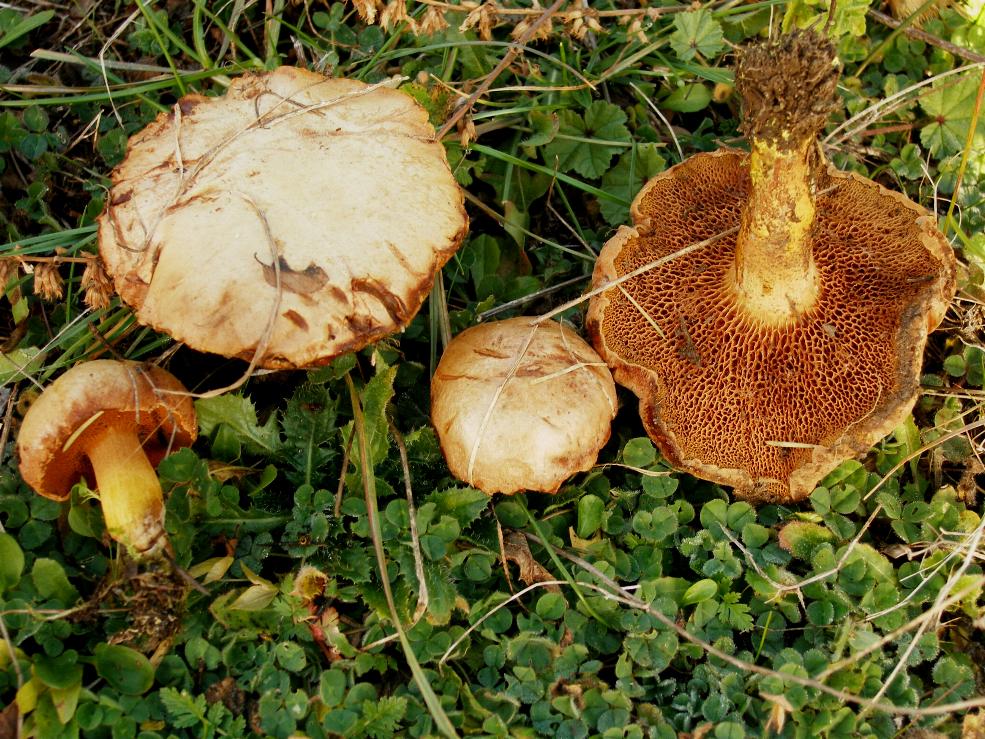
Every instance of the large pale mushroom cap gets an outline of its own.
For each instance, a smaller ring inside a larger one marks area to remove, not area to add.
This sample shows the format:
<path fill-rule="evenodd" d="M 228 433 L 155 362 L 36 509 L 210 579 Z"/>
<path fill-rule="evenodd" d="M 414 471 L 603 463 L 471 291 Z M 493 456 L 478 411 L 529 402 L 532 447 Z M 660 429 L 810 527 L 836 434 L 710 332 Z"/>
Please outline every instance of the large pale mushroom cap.
<path fill-rule="evenodd" d="M 865 451 L 906 419 L 917 397 L 922 358 L 927 336 L 941 321 L 954 289 L 954 254 L 929 213 L 908 199 L 865 178 L 829 169 L 817 186 L 817 215 L 809 238 L 820 281 L 816 304 L 798 320 L 785 325 L 765 325 L 738 308 L 727 277 L 734 268 L 735 232 L 749 189 L 748 154 L 725 150 L 695 156 L 650 180 L 632 204 L 633 227 L 624 227 L 604 246 L 595 268 L 595 287 L 698 242 L 720 236 L 709 245 L 673 259 L 599 295 L 590 305 L 588 327 L 598 350 L 614 370 L 616 380 L 638 394 L 645 429 L 673 464 L 701 478 L 733 486 L 737 496 L 757 502 L 799 500 L 810 494 L 819 479 L 845 459 Z"/>
<path fill-rule="evenodd" d="M 199 350 L 260 361 L 266 367 L 296 367 L 316 364 L 364 346 L 409 324 L 429 291 L 436 273 L 456 249 L 468 228 L 462 197 L 424 110 L 407 95 L 385 86 L 327 77 L 286 66 L 271 73 L 241 76 L 220 99 L 189 95 L 130 140 L 125 161 L 117 168 L 99 231 L 101 255 L 122 299 L 134 309 L 139 320 Z"/>
<path fill-rule="evenodd" d="M 461 333 L 447 346 L 432 381 L 432 418 L 448 465 L 455 476 L 488 493 L 513 493 L 525 490 L 555 492 L 569 476 L 591 468 L 608 437 L 617 406 L 614 382 L 609 372 L 593 349 L 575 332 L 553 321 L 532 325 L 533 318 L 523 317 L 474 326 Z"/>
<path fill-rule="evenodd" d="M 99 435 L 108 427 L 133 428 L 152 466 L 156 466 L 168 452 L 190 445 L 197 437 L 197 422 L 193 403 L 180 381 L 164 369 L 131 361 L 94 360 L 77 365 L 63 374 L 46 388 L 25 414 L 17 439 L 21 473 L 25 482 L 41 495 L 60 501 L 67 499 L 72 486 L 84 476 L 94 485 L 91 466 L 85 454 L 88 439 Z"/>

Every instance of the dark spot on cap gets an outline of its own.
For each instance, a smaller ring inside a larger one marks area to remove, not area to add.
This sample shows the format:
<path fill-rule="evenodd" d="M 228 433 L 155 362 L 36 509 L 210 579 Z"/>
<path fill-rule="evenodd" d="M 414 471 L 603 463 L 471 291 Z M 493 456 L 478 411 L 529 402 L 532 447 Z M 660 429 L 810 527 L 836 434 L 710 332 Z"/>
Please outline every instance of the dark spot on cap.
<path fill-rule="evenodd" d="M 322 268 L 312 263 L 302 270 L 294 270 L 283 257 L 278 257 L 278 270 L 271 265 L 264 264 L 257 258 L 263 272 L 264 280 L 272 287 L 276 287 L 278 283 L 278 274 L 279 270 L 279 284 L 284 290 L 294 293 L 304 295 L 315 292 L 323 288 L 328 281 L 328 275 Z"/>
<path fill-rule="evenodd" d="M 282 315 L 303 331 L 308 331 L 309 326 L 306 320 L 297 312 L 292 309 Z"/>
<path fill-rule="evenodd" d="M 202 95 L 196 94 L 190 94 L 181 98 L 177 104 L 183 116 L 186 116 L 192 114 L 195 108 L 202 103 L 208 100 L 208 98 Z"/>
<path fill-rule="evenodd" d="M 361 292 L 366 293 L 374 297 L 382 304 L 392 320 L 398 324 L 403 324 L 406 320 L 408 309 L 404 302 L 390 290 L 375 280 L 368 278 L 358 278 L 351 281 L 352 292 Z"/>

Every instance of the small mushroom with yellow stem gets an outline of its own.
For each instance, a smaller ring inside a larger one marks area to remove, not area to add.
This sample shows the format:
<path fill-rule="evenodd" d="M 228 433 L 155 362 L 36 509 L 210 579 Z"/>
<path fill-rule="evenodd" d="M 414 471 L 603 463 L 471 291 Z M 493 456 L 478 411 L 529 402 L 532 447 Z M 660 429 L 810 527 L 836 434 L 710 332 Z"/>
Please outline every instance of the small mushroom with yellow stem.
<path fill-rule="evenodd" d="M 130 361 L 96 360 L 77 365 L 58 378 L 38 398 L 25 414 L 17 440 L 22 478 L 40 495 L 59 501 L 67 500 L 72 486 L 83 478 L 98 490 L 107 529 L 113 539 L 125 545 L 134 557 L 145 559 L 157 556 L 167 545 L 162 490 L 154 468 L 171 450 L 190 445 L 198 433 L 193 403 L 182 384 L 166 370 Z"/>
<path fill-rule="evenodd" d="M 610 373 L 594 350 L 572 330 L 556 322 L 520 317 L 471 327 L 457 336 L 447 347 L 433 377 L 431 415 L 449 468 L 456 477 L 488 493 L 512 493 L 529 490 L 554 493 L 572 474 L 590 469 L 610 434 L 611 422 L 617 410 L 615 386 Z"/>
<path fill-rule="evenodd" d="M 697 476 L 734 487 L 736 496 L 755 502 L 793 502 L 809 496 L 818 481 L 842 461 L 863 452 L 905 420 L 917 397 L 923 352 L 929 332 L 939 325 L 954 291 L 955 257 L 930 213 L 901 195 L 862 177 L 837 170 L 825 162 L 816 139 L 833 109 L 838 73 L 833 45 L 813 32 L 799 32 L 747 48 L 739 56 L 735 75 L 751 152 L 724 149 L 694 156 L 649 181 L 632 205 L 633 228 L 622 227 L 601 251 L 593 278 L 598 289 L 625 277 L 592 300 L 587 323 L 595 345 L 620 382 L 638 394 L 643 424 L 671 463 Z"/>

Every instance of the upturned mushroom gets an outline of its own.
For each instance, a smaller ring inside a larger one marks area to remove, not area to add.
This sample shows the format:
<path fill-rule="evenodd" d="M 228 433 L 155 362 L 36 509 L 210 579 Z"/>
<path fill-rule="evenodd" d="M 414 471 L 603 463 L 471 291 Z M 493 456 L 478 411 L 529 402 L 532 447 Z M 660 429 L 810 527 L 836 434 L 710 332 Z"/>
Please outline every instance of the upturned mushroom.
<path fill-rule="evenodd" d="M 161 368 L 129 361 L 97 360 L 76 365 L 47 387 L 25 414 L 17 440 L 21 473 L 25 482 L 42 496 L 61 502 L 67 499 L 73 485 L 82 480 L 97 488 L 108 533 L 139 559 L 156 557 L 167 546 L 162 489 L 154 468 L 168 452 L 192 444 L 198 432 L 193 402 L 181 382 Z"/>
<path fill-rule="evenodd" d="M 432 380 L 431 417 L 449 468 L 456 477 L 488 493 L 514 493 L 527 490 L 555 493 L 572 474 L 590 469 L 610 435 L 611 422 L 617 410 L 615 386 L 610 373 L 594 350 L 572 330 L 552 321 L 537 323 L 535 318 L 522 317 L 470 327 L 454 338 L 446 348 Z"/>
<path fill-rule="evenodd" d="M 283 67 L 269 73 L 248 74 L 235 80 L 222 98 L 188 95 L 129 141 L 126 158 L 113 174 L 113 185 L 99 223 L 99 252 L 120 296 L 142 322 L 202 351 L 251 360 L 261 367 L 280 368 L 313 366 L 367 345 L 406 326 L 420 308 L 438 271 L 460 245 L 468 224 L 461 193 L 425 110 L 407 95 L 385 84 L 368 85 L 354 80 L 332 79 L 302 69 Z"/>
<path fill-rule="evenodd" d="M 671 463 L 696 476 L 734 487 L 736 496 L 755 502 L 791 502 L 807 497 L 820 479 L 843 460 L 865 451 L 905 420 L 917 398 L 922 357 L 928 334 L 941 322 L 954 289 L 955 256 L 928 212 L 902 195 L 855 174 L 841 172 L 826 163 L 816 140 L 833 108 L 838 73 L 833 46 L 812 32 L 801 32 L 751 46 L 740 53 L 735 73 L 750 152 L 726 149 L 694 156 L 649 181 L 632 204 L 633 227 L 622 227 L 601 251 L 593 280 L 598 289 L 637 270 L 640 274 L 600 293 L 591 303 L 588 325 L 596 347 L 613 369 L 617 381 L 636 392 L 645 428 Z"/>

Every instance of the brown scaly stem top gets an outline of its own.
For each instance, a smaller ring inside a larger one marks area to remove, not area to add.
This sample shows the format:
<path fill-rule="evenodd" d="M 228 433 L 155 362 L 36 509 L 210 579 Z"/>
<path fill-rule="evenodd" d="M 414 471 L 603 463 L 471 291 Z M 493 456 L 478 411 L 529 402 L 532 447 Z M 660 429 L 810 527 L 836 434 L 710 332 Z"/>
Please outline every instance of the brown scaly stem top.
<path fill-rule="evenodd" d="M 826 38 L 810 30 L 786 35 L 747 47 L 738 56 L 735 71 L 736 88 L 742 100 L 743 120 L 740 129 L 750 140 L 764 140 L 782 149 L 794 148 L 800 143 L 819 134 L 829 117 L 837 108 L 835 92 L 839 76 L 834 45 Z"/>

